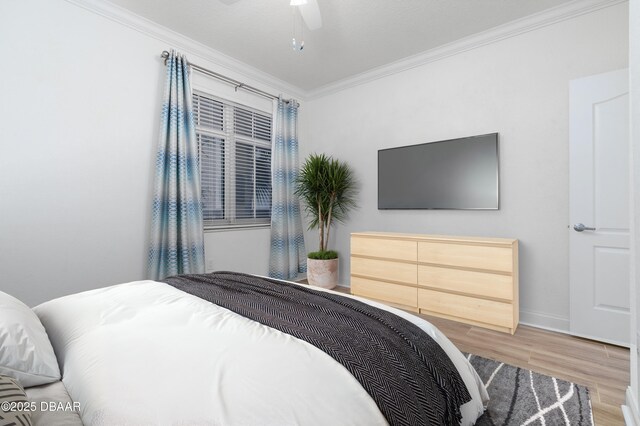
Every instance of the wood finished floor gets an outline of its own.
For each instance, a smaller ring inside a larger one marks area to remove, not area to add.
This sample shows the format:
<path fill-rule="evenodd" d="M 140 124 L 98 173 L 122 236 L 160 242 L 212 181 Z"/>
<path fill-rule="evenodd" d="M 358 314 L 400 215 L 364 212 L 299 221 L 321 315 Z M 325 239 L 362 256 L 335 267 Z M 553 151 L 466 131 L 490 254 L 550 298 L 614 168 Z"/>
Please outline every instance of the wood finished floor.
<path fill-rule="evenodd" d="M 419 315 L 434 324 L 462 351 L 471 353 L 587 386 L 589 390 L 592 403 L 595 425 L 600 426 L 625 425 L 620 406 L 625 401 L 625 391 L 629 383 L 630 368 L 629 363 L 629 349 L 522 325 L 518 326 L 515 334 L 511 335 L 425 315 Z M 339 287 L 335 290 L 346 293 L 351 292 L 345 287 Z"/>

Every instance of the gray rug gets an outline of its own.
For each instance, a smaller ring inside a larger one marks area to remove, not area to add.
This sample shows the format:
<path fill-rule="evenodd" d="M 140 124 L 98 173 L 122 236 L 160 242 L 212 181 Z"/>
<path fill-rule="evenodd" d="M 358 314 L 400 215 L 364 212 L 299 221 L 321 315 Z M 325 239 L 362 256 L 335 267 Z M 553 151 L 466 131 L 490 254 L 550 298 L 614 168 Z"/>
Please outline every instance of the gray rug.
<path fill-rule="evenodd" d="M 485 384 L 491 399 L 487 410 L 476 424 L 481 426 L 498 425 L 519 425 L 554 426 L 559 425 L 582 426 L 593 426 L 592 412 L 588 389 L 586 387 L 552 377 L 533 372 L 529 370 L 470 354 L 466 354 L 472 364 Z"/>

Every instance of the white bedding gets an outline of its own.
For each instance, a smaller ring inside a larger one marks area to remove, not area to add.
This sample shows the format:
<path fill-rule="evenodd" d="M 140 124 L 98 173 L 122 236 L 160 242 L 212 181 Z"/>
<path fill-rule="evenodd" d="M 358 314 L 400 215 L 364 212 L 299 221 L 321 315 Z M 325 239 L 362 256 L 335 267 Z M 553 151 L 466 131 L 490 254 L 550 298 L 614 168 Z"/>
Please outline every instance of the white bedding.
<path fill-rule="evenodd" d="M 383 425 L 387 423 L 374 402 L 344 367 L 314 346 L 164 284 L 151 281 L 139 281 L 76 294 L 47 302 L 34 309 L 46 328 L 62 370 L 63 381 L 72 399 L 79 402 L 82 419 L 86 425 L 346 425 Z M 463 425 L 471 425 L 482 413 L 488 396 L 476 372 L 450 341 L 428 322 L 405 312 L 363 299 L 355 298 L 393 312 L 416 324 L 432 336 L 452 359 L 470 392 L 473 399 L 462 407 Z"/>

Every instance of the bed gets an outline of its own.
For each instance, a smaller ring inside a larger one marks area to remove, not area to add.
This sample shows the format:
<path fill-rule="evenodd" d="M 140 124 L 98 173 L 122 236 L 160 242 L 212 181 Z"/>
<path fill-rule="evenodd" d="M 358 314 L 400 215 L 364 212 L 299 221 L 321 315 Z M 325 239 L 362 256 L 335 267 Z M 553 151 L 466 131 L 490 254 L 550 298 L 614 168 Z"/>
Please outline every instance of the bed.
<path fill-rule="evenodd" d="M 384 425 L 389 423 L 378 404 L 343 364 L 308 342 L 253 320 L 166 283 L 150 281 L 138 281 L 71 295 L 43 303 L 34 309 L 45 329 L 59 364 L 63 383 L 71 399 L 79 405 L 79 413 L 85 425 Z M 312 292 L 364 304 L 395 314 L 412 323 L 439 345 L 459 374 L 471 398 L 460 407 L 461 424 L 471 426 L 484 411 L 488 398 L 485 388 L 472 366 L 447 338 L 430 323 L 409 313 L 367 300 L 318 288 Z M 307 291 L 307 286 L 283 282 L 282 286 L 299 287 Z"/>

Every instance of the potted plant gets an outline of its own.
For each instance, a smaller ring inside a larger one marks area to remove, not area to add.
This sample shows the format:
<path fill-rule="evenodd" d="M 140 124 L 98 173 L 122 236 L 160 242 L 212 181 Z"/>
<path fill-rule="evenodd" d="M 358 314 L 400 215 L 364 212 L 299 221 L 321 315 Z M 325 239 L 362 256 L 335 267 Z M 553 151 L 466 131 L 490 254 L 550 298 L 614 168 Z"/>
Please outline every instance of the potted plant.
<path fill-rule="evenodd" d="M 309 229 L 318 228 L 319 234 L 319 251 L 308 253 L 307 274 L 308 281 L 312 285 L 327 288 L 333 288 L 337 285 L 338 277 L 338 252 L 331 250 L 327 250 L 332 222 L 343 222 L 349 210 L 355 206 L 355 183 L 352 172 L 347 164 L 322 154 L 312 154 L 307 158 L 300 171 L 297 182 L 296 193 L 304 203 L 306 212 L 310 218 Z"/>

